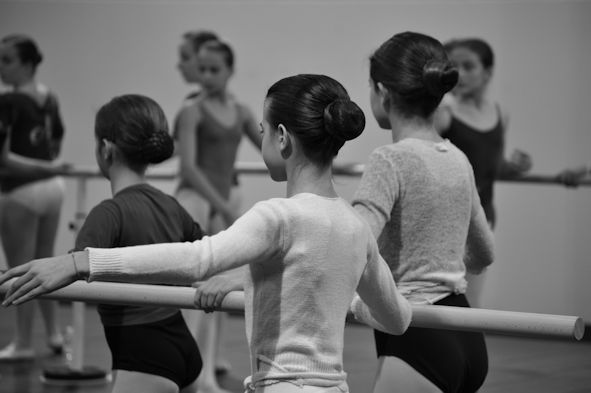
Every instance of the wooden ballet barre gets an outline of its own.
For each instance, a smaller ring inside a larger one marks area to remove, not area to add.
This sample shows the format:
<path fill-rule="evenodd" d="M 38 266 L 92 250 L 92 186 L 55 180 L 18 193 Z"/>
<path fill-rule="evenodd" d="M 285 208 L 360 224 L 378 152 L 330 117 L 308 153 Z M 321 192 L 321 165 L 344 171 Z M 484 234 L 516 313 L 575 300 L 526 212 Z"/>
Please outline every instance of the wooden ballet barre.
<path fill-rule="evenodd" d="M 556 175 L 525 174 L 525 175 L 506 177 L 500 177 L 496 179 L 499 181 L 517 183 L 542 184 L 548 184 L 565 185 Z M 240 161 L 236 163 L 236 170 L 238 174 L 256 175 L 267 174 L 268 170 L 263 162 L 250 162 Z M 359 177 L 363 174 L 365 164 L 353 163 L 347 164 L 335 164 L 333 167 L 333 173 L 340 176 Z M 101 178 L 103 177 L 98 168 L 93 166 L 89 167 L 76 167 L 62 173 L 64 177 L 85 178 Z M 178 178 L 178 171 L 173 171 L 156 167 L 148 170 L 147 177 L 153 180 L 173 180 Z M 591 179 L 583 179 L 578 182 L 578 186 L 591 186 Z M 10 173 L 4 169 L 0 169 L 0 177 L 9 177 Z"/>
<path fill-rule="evenodd" d="M 430 305 L 412 305 L 413 313 L 411 325 L 415 327 L 473 331 L 510 335 L 556 337 L 580 340 L 583 336 L 585 327 L 583 319 L 576 316 L 570 316 L 458 307 Z M 47 299 L 142 306 L 156 306 L 195 309 L 194 300 L 195 289 L 190 287 L 102 282 L 94 282 L 76 281 L 68 286 L 42 296 Z M 244 292 L 231 292 L 224 299 L 221 307 L 215 310 L 222 311 L 244 311 Z M 2 296 L 6 293 L 12 280 L 0 286 L 0 292 Z"/>

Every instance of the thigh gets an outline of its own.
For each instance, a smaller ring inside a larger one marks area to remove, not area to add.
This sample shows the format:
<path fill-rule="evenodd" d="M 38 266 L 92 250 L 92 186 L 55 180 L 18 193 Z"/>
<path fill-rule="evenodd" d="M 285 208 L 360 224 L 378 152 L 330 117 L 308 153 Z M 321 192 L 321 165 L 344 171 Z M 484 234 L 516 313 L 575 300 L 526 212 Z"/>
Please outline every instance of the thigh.
<path fill-rule="evenodd" d="M 210 225 L 211 204 L 199 194 L 190 188 L 180 188 L 176 193 L 175 197 L 179 203 L 190 215 L 194 221 L 198 223 L 207 232 Z"/>
<path fill-rule="evenodd" d="M 61 210 L 58 204 L 57 209 L 52 210 L 39 218 L 39 223 L 37 233 L 37 244 L 35 258 L 42 258 L 49 257 L 54 255 L 54 247 L 59 225 L 60 215 Z"/>
<path fill-rule="evenodd" d="M 168 379 L 161 376 L 125 370 L 115 370 L 116 374 L 112 389 L 112 393 L 134 393 L 138 392 L 155 393 L 177 393 L 179 390 L 178 386 L 173 382 Z"/>
<path fill-rule="evenodd" d="M 21 203 L 9 196 L 3 198 L 1 207 L 2 211 L 1 215 L 0 230 L 1 236 L 7 263 L 9 267 L 17 266 L 27 262 L 34 258 L 37 244 L 37 232 L 39 224 L 39 217 L 37 213 Z"/>
<path fill-rule="evenodd" d="M 321 387 L 305 385 L 306 386 L 301 386 L 294 383 L 288 382 L 281 382 L 274 384 L 270 385 L 256 388 L 254 393 L 347 393 L 348 391 L 345 384 L 341 387 Z"/>
<path fill-rule="evenodd" d="M 377 371 L 372 393 L 441 393 L 440 389 L 428 379 L 404 361 L 398 358 L 389 356 L 379 358 Z"/>
<path fill-rule="evenodd" d="M 401 359 L 443 391 L 448 392 L 474 392 L 482 385 L 488 371 L 488 357 L 483 333 L 457 331 L 438 329 L 415 328 L 411 327 L 403 335 L 394 336 L 378 331 L 374 332 L 378 356 L 389 356 Z M 436 304 L 452 306 L 468 306 L 464 296 L 451 295 Z"/>

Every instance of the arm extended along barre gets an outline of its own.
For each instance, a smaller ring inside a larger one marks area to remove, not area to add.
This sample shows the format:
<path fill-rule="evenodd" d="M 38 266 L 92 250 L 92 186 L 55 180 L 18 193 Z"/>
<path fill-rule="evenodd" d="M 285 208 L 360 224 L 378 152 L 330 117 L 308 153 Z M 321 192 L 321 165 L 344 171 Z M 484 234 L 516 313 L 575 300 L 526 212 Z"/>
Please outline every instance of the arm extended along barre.
<path fill-rule="evenodd" d="M 413 313 L 411 326 L 417 327 L 456 330 L 476 331 L 509 335 L 528 336 L 552 336 L 579 340 L 583 337 L 585 326 L 581 317 L 558 315 L 457 307 L 430 305 L 412 305 Z M 195 289 L 190 287 L 102 282 L 94 282 L 76 281 L 68 286 L 41 296 L 46 299 L 77 301 L 92 303 L 122 304 L 144 306 L 160 306 L 195 309 L 194 300 Z M 244 292 L 231 292 L 224 299 L 219 311 L 244 311 Z M 0 295 L 6 293 L 12 280 L 0 286 Z"/>

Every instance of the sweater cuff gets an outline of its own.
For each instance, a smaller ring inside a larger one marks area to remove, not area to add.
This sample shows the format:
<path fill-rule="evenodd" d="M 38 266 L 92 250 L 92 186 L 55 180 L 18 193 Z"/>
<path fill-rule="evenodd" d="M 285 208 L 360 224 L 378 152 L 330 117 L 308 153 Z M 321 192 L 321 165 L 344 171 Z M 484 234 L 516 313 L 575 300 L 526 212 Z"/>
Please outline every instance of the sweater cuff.
<path fill-rule="evenodd" d="M 87 246 L 88 255 L 89 271 L 88 282 L 107 277 L 115 277 L 123 274 L 124 268 L 122 255 L 119 250 L 115 248 L 111 249 L 93 248 Z"/>

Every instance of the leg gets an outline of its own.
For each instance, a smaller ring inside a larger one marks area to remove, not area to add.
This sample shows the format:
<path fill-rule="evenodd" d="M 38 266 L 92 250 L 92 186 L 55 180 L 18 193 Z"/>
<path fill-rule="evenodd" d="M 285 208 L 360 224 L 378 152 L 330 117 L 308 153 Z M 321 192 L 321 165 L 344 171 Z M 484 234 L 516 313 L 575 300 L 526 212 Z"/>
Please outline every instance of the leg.
<path fill-rule="evenodd" d="M 54 249 L 55 239 L 58 228 L 60 210 L 58 205 L 58 209 L 51 211 L 49 214 L 42 216 L 39 222 L 37 241 L 37 248 L 35 258 L 46 258 L 54 255 Z M 48 340 L 49 347 L 57 354 L 62 352 L 63 348 L 63 339 L 57 316 L 58 314 L 58 302 L 49 300 L 38 300 L 43 319 L 45 324 Z"/>
<path fill-rule="evenodd" d="M 34 258 L 34 251 L 36 247 L 36 237 L 39 219 L 37 214 L 32 210 L 11 198 L 7 196 L 2 203 L 2 219 L 0 227 L 0 231 L 2 238 L 8 267 L 15 267 L 27 262 Z M 34 356 L 32 339 L 35 302 L 28 302 L 16 308 L 16 323 L 13 341 L 9 346 L 0 352 L 0 358 L 7 359 L 21 357 L 31 358 Z"/>
<path fill-rule="evenodd" d="M 391 393 L 395 392 L 408 393 L 441 393 L 441 390 L 430 381 L 401 359 L 390 356 L 381 356 L 378 361 L 378 368 L 373 389 L 373 393 Z"/>
<path fill-rule="evenodd" d="M 219 387 L 215 373 L 216 357 L 216 349 L 219 333 L 218 335 L 219 320 L 221 313 L 217 312 L 209 314 L 199 310 L 183 310 L 183 315 L 189 328 L 194 336 L 201 352 L 203 367 L 197 379 L 196 384 L 199 393 L 207 393 L 211 392 L 222 393 L 227 393 L 227 391 Z"/>
<path fill-rule="evenodd" d="M 194 336 L 200 349 L 203 362 L 203 367 L 196 382 L 199 393 L 215 392 L 224 393 L 227 392 L 219 387 L 215 373 L 216 355 L 217 354 L 216 345 L 218 341 L 219 313 L 207 314 L 202 311 L 196 310 L 182 310 L 186 323 L 189 329 Z M 186 188 L 178 190 L 176 197 L 180 204 L 184 207 L 194 220 L 200 224 L 206 233 L 215 233 L 210 218 L 211 207 L 207 201 L 194 191 Z"/>
<path fill-rule="evenodd" d="M 114 370 L 116 374 L 113 386 L 112 393 L 134 393 L 138 392 L 155 393 L 175 393 L 179 392 L 178 386 L 172 381 L 166 378 L 160 376 L 138 372 L 123 370 Z"/>

